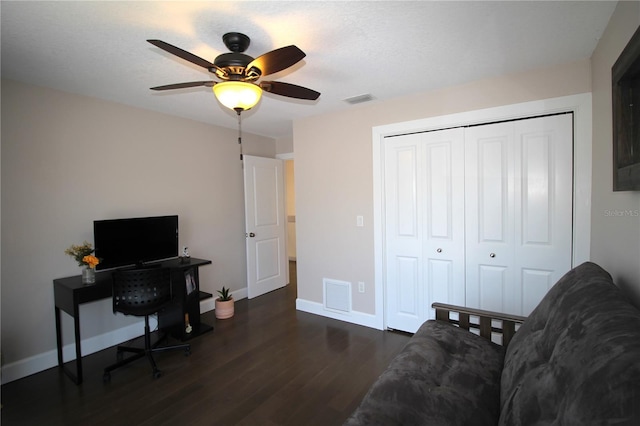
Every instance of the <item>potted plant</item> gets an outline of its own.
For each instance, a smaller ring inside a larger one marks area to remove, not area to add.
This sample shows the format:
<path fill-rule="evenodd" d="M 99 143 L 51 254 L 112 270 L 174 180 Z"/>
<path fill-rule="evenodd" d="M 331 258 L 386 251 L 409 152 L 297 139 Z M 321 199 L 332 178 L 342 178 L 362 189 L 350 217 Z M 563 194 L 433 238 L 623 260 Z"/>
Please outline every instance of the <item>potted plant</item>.
<path fill-rule="evenodd" d="M 230 318 L 234 316 L 234 301 L 232 295 L 229 294 L 230 289 L 226 288 L 223 285 L 222 290 L 218 290 L 219 297 L 215 301 L 215 315 L 217 319 L 225 319 Z"/>

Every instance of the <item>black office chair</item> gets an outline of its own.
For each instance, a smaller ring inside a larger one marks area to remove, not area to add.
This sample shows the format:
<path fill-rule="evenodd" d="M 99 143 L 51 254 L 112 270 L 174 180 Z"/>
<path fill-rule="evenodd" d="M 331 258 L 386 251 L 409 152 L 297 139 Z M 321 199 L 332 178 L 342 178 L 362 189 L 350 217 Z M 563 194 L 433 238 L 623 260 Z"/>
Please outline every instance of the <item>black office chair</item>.
<path fill-rule="evenodd" d="M 152 355 L 155 352 L 183 349 L 186 355 L 190 354 L 190 344 L 183 344 L 159 347 L 157 346 L 161 339 L 152 346 L 151 341 L 149 322 L 149 316 L 160 311 L 171 303 L 171 274 L 169 268 L 149 268 L 147 269 L 117 270 L 113 275 L 113 311 L 122 313 L 126 315 L 144 316 L 145 320 L 144 348 L 139 348 L 123 346 L 118 346 L 117 351 L 118 362 L 105 368 L 103 378 L 105 382 L 110 381 L 111 376 L 110 372 L 131 362 L 146 356 L 152 366 L 154 379 L 159 377 L 163 374 L 157 367 Z M 123 358 L 123 352 L 131 352 L 135 354 L 127 358 Z"/>

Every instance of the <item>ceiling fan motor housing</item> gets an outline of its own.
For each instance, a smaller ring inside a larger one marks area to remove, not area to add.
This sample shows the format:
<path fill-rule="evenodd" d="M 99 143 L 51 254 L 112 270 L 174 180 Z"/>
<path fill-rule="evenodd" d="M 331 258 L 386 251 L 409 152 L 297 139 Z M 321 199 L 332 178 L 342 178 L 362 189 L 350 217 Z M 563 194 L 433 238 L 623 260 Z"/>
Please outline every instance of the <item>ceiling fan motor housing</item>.
<path fill-rule="evenodd" d="M 224 72 L 219 72 L 215 69 L 210 69 L 210 71 L 215 72 L 218 77 L 224 80 L 248 80 L 252 81 L 258 79 L 260 76 L 260 72 L 256 69 L 252 69 L 251 72 L 245 75 L 245 70 L 248 64 L 252 62 L 255 59 L 245 54 L 237 52 L 230 53 L 224 53 L 217 56 L 213 64 Z"/>

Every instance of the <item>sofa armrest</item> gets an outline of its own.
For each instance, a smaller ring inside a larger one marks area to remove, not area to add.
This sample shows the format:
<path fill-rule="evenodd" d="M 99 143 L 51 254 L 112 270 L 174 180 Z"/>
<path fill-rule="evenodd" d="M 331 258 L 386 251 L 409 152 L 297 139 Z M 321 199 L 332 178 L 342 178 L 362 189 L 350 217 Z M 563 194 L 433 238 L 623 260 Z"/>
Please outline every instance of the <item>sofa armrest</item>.
<path fill-rule="evenodd" d="M 479 330 L 480 336 L 492 341 L 492 333 L 496 333 L 502 336 L 502 345 L 506 348 L 514 335 L 516 331 L 516 324 L 522 324 L 526 319 L 526 317 L 508 314 L 494 312 L 471 308 L 440 303 L 433 303 L 432 306 L 436 311 L 436 320 L 452 323 L 466 330 L 475 329 Z M 458 320 L 451 318 L 451 312 L 458 314 Z M 469 317 L 478 317 L 479 321 L 476 323 L 471 321 Z M 494 325 L 494 321 L 499 321 L 501 326 Z"/>

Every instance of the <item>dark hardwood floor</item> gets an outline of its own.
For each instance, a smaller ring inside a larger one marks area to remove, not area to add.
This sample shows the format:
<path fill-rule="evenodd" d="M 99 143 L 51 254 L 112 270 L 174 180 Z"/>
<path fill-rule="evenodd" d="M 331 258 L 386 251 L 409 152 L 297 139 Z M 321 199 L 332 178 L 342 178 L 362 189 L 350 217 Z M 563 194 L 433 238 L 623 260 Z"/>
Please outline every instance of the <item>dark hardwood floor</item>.
<path fill-rule="evenodd" d="M 295 263 L 292 263 L 292 283 L 284 288 L 254 299 L 236 301 L 233 319 L 216 320 L 213 311 L 203 314 L 202 321 L 215 326 L 215 330 L 192 340 L 192 355 L 187 357 L 180 352 L 158 353 L 155 358 L 164 375 L 154 381 L 148 361 L 140 360 L 113 372 L 111 382 L 104 384 L 102 378 L 102 369 L 116 360 L 114 347 L 83 357 L 85 381 L 78 387 L 56 367 L 2 386 L 1 422 L 3 426 L 20 425 L 260 425 L 340 425 L 357 406 L 371 384 L 410 338 L 407 334 L 376 330 L 318 316 L 296 311 Z"/>

